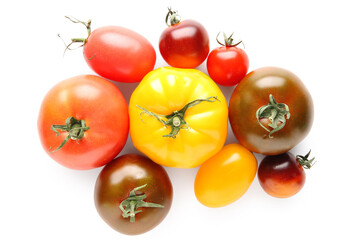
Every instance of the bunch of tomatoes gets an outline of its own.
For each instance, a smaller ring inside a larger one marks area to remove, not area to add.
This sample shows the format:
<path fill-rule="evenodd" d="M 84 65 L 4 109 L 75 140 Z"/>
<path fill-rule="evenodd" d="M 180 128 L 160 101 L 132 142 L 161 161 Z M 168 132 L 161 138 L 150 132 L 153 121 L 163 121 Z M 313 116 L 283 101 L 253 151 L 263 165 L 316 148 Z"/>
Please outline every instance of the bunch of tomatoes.
<path fill-rule="evenodd" d="M 107 26 L 91 31 L 91 21 L 85 22 L 68 17 L 72 22 L 84 25 L 88 32 L 87 38 L 74 38 L 65 49 L 70 49 L 73 43 L 82 43 L 84 59 L 97 75 L 79 75 L 60 82 L 49 91 L 42 102 L 38 119 L 38 128 L 42 146 L 52 159 L 68 168 L 82 170 L 105 166 L 100 173 L 96 182 L 94 198 L 98 214 L 114 229 L 125 234 L 139 234 L 151 230 L 164 219 L 171 207 L 173 194 L 171 181 L 163 167 L 192 168 L 200 166 L 194 184 L 195 195 L 201 204 L 210 207 L 222 207 L 239 199 L 247 190 L 257 174 L 262 188 L 273 197 L 289 197 L 297 193 L 304 185 L 305 175 L 303 168 L 311 168 L 314 159 L 309 159 L 309 154 L 295 156 L 287 152 L 306 137 L 312 125 L 313 117 L 313 103 L 309 92 L 298 77 L 285 69 L 274 67 L 264 67 L 248 73 L 249 59 L 244 50 L 236 46 L 242 42 L 235 43 L 231 34 L 228 38 L 224 33 L 224 44 L 217 38 L 221 46 L 209 52 L 209 36 L 203 25 L 193 20 L 181 20 L 177 12 L 169 9 L 165 19 L 168 26 L 160 36 L 159 49 L 163 58 L 171 66 L 154 69 L 156 54 L 150 42 L 138 33 L 120 26 Z M 128 106 L 119 89 L 109 80 L 123 82 L 140 82 L 131 96 Z M 126 143 L 129 133 L 133 144 L 142 154 L 127 154 L 118 156 Z M 237 85 L 232 94 L 229 105 L 217 84 L 228 86 Z M 224 145 L 227 137 L 228 120 L 239 143 Z M 195 68 L 206 60 L 209 76 Z M 267 155 L 259 165 L 252 152 Z"/>

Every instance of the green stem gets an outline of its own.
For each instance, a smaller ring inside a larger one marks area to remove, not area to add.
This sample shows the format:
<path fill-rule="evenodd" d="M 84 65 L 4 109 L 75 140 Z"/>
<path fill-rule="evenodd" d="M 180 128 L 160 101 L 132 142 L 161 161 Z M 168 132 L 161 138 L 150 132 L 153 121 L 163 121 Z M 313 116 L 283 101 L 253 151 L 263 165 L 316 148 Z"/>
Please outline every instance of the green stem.
<path fill-rule="evenodd" d="M 177 24 L 181 21 L 181 17 L 180 16 L 177 12 L 178 11 L 172 11 L 170 7 L 168 7 L 168 12 L 166 16 L 165 21 L 168 27 L 169 26 L 173 26 Z"/>
<path fill-rule="evenodd" d="M 142 210 L 136 210 L 141 207 L 164 208 L 164 206 L 156 203 L 145 202 L 143 201 L 146 197 L 145 193 L 141 195 L 136 195 L 135 191 L 137 191 L 147 186 L 147 184 L 144 184 L 144 185 L 134 188 L 130 193 L 128 197 L 120 203 L 119 208 L 121 209 L 123 218 L 127 218 L 130 217 L 130 221 L 131 223 L 135 222 L 135 215 L 138 213 L 142 212 Z"/>
<path fill-rule="evenodd" d="M 261 107 L 257 110 L 256 115 L 257 120 L 260 126 L 268 132 L 269 132 L 268 136 L 269 138 L 273 138 L 272 134 L 279 131 L 285 126 L 287 118 L 288 119 L 290 119 L 290 115 L 289 108 L 286 104 L 282 103 L 277 103 L 274 98 L 272 94 L 270 94 L 269 97 L 269 102 L 268 104 Z M 260 119 L 264 119 L 262 118 L 266 118 L 271 122 L 267 125 L 269 126 L 264 126 L 261 122 Z M 280 122 L 280 125 L 278 125 L 278 122 Z M 273 130 L 271 130 L 267 127 L 269 127 Z"/>
<path fill-rule="evenodd" d="M 52 153 L 59 150 L 71 139 L 76 141 L 81 140 L 84 136 L 85 131 L 90 129 L 90 127 L 86 126 L 86 122 L 83 120 L 78 120 L 73 117 L 68 117 L 66 120 L 66 124 L 64 125 L 53 125 L 51 126 L 51 130 L 55 132 L 57 137 L 58 136 L 60 135 L 59 131 L 63 131 L 68 133 L 67 137 L 65 138 L 59 147 L 52 151 L 50 151 L 51 147 L 48 151 Z"/>
<path fill-rule="evenodd" d="M 314 162 L 315 158 L 314 156 L 312 159 L 308 160 L 310 159 L 308 159 L 311 151 L 311 149 L 305 156 L 299 155 L 296 156 L 296 158 L 299 163 L 302 167 L 306 169 L 309 169 L 316 163 Z"/>
<path fill-rule="evenodd" d="M 64 54 L 67 50 L 72 50 L 75 48 L 71 48 L 72 44 L 77 43 L 83 43 L 78 47 L 83 47 L 86 43 L 91 33 L 91 19 L 89 19 L 86 23 L 85 21 L 81 21 L 75 18 L 67 16 L 64 17 L 68 19 L 72 22 L 75 23 L 79 23 L 85 26 L 87 30 L 87 37 L 85 38 L 72 38 L 70 43 L 68 44 L 67 45 L 63 39 L 65 46 Z M 58 36 L 61 38 L 59 34 Z"/>
<path fill-rule="evenodd" d="M 181 129 L 185 129 L 189 127 L 187 123 L 184 118 L 186 110 L 190 108 L 195 106 L 200 103 L 205 101 L 207 102 L 211 102 L 220 101 L 216 96 L 212 96 L 205 99 L 197 99 L 190 102 L 185 105 L 182 109 L 178 111 L 174 111 L 172 114 L 166 115 L 162 115 L 154 113 L 142 107 L 137 105 L 137 107 L 144 111 L 140 112 L 140 116 L 145 113 L 149 115 L 154 117 L 165 126 L 170 126 L 171 130 L 169 134 L 165 135 L 162 136 L 165 137 L 170 137 L 175 139 L 177 135 Z M 166 120 L 162 119 L 165 118 Z"/>

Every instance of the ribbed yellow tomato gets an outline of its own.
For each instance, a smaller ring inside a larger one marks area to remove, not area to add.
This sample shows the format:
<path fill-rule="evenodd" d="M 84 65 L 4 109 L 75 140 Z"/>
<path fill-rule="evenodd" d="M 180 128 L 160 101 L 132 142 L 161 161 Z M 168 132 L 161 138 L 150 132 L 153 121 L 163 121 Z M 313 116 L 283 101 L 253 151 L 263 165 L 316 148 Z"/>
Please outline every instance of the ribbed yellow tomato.
<path fill-rule="evenodd" d="M 194 186 L 195 188 L 195 194 L 200 203 L 208 207 L 221 207 L 229 204 L 240 198 L 248 189 L 255 177 L 257 170 L 257 161 L 254 155 L 244 147 L 239 144 L 230 144 L 225 146 L 222 150 L 208 160 L 200 167 L 196 177 Z"/>
<path fill-rule="evenodd" d="M 168 167 L 190 168 L 198 166 L 215 154 L 223 147 L 227 136 L 228 116 L 228 109 L 226 99 L 217 85 L 205 74 L 198 70 L 192 69 L 181 69 L 169 67 L 164 67 L 155 70 L 146 75 L 132 94 L 129 105 L 130 127 L 130 133 L 132 141 L 135 147 L 155 162 Z"/>

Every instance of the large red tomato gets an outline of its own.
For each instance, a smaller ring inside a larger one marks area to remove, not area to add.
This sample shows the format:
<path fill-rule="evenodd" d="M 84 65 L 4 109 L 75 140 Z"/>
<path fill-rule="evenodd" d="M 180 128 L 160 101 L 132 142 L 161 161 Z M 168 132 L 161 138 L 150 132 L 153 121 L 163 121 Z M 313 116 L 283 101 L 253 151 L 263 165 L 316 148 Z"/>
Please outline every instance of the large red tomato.
<path fill-rule="evenodd" d="M 126 28 L 118 26 L 109 26 L 101 27 L 91 32 L 90 25 L 92 21 L 84 22 L 70 18 L 73 22 L 80 23 L 86 26 L 89 36 L 85 39 L 73 39 L 72 42 L 82 42 L 84 46 L 84 57 L 89 66 L 98 74 L 103 77 L 112 80 L 122 82 L 140 82 L 144 76 L 153 69 L 156 61 L 156 54 L 154 49 L 150 42 L 140 34 Z"/>
<path fill-rule="evenodd" d="M 209 37 L 206 30 L 199 22 L 192 20 L 188 20 L 180 21 L 180 18 L 176 11 L 169 10 L 166 20 L 170 22 L 169 27 L 164 30 L 160 36 L 159 49 L 162 56 L 167 63 L 171 66 L 181 68 L 194 68 L 200 65 L 206 58 L 209 52 Z"/>
<path fill-rule="evenodd" d="M 41 142 L 45 151 L 57 162 L 69 168 L 76 169 L 89 169 L 99 167 L 109 162 L 117 156 L 124 146 L 128 137 L 129 125 L 128 108 L 125 100 L 119 89 L 112 83 L 100 77 L 91 75 L 81 75 L 63 81 L 54 86 L 47 94 L 43 100 L 38 119 L 38 129 Z"/>
<path fill-rule="evenodd" d="M 265 67 L 250 72 L 238 85 L 235 89 L 231 97 L 229 104 L 229 117 L 231 126 L 234 134 L 241 144 L 251 151 L 268 155 L 277 155 L 288 151 L 296 145 L 307 136 L 311 128 L 313 120 L 313 102 L 310 94 L 300 79 L 295 75 L 287 70 L 275 67 Z"/>

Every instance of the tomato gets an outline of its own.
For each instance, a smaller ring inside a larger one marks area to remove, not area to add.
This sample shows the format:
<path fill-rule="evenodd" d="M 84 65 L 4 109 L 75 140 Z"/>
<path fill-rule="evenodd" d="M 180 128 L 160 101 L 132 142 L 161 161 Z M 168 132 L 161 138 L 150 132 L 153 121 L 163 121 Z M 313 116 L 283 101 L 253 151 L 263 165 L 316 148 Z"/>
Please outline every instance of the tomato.
<path fill-rule="evenodd" d="M 261 162 L 259 166 L 258 173 L 258 177 L 261 187 L 270 195 L 274 197 L 283 198 L 291 197 L 300 191 L 304 185 L 306 177 L 303 167 L 309 169 L 313 164 L 314 159 L 308 160 L 309 153 L 305 156 L 295 156 L 289 152 L 280 155 L 272 156 L 266 156 Z"/>
<path fill-rule="evenodd" d="M 239 199 L 248 189 L 255 177 L 257 169 L 257 161 L 254 155 L 240 144 L 227 144 L 223 149 L 201 165 L 197 174 L 194 185 L 195 194 L 200 203 L 208 207 L 221 207 L 229 204 Z"/>
<path fill-rule="evenodd" d="M 151 161 L 149 158 L 136 154 L 127 154 L 117 158 L 104 167 L 98 177 L 96 183 L 94 196 L 96 209 L 105 222 L 115 230 L 122 233 L 130 235 L 140 234 L 148 231 L 155 227 L 165 218 L 169 211 L 172 203 L 173 191 L 171 182 L 164 168 Z"/>
<path fill-rule="evenodd" d="M 92 33 L 90 27 L 91 21 L 85 22 L 69 18 L 71 21 L 85 25 L 88 31 L 88 37 L 85 39 L 72 39 L 72 42 L 82 42 L 83 44 L 84 57 L 88 65 L 98 74 L 103 77 L 114 81 L 125 82 L 140 82 L 144 76 L 153 69 L 156 61 L 156 54 L 154 49 L 150 42 L 140 34 L 126 28 L 118 26 L 107 26 L 96 29 Z"/>
<path fill-rule="evenodd" d="M 128 108 L 125 100 L 119 89 L 112 83 L 100 77 L 91 75 L 80 75 L 63 81 L 55 85 L 47 94 L 43 100 L 38 118 L 38 129 L 41 142 L 44 149 L 54 160 L 66 167 L 74 169 L 90 169 L 102 166 L 110 161 L 117 156 L 124 146 L 128 137 L 129 125 Z"/>
<path fill-rule="evenodd" d="M 207 61 L 207 68 L 209 76 L 217 83 L 221 85 L 228 86 L 232 86 L 238 84 L 245 76 L 248 70 L 249 66 L 249 60 L 247 55 L 245 51 L 235 46 L 242 42 L 233 43 L 232 34 L 229 38 L 224 34 L 225 41 L 225 45 L 219 42 L 224 47 L 219 47 L 212 50 L 209 55 Z"/>
<path fill-rule="evenodd" d="M 230 99 L 229 106 L 229 117 L 231 126 L 235 136 L 241 144 L 251 151 L 268 155 L 277 155 L 288 151 L 306 137 L 311 128 L 313 120 L 313 104 L 311 96 L 305 86 L 297 76 L 287 70 L 275 67 L 264 67 L 250 72 L 238 85 L 234 90 Z"/>
<path fill-rule="evenodd" d="M 176 11 L 169 10 L 166 20 L 169 27 L 164 30 L 160 36 L 159 47 L 160 52 L 164 60 L 171 66 L 181 68 L 194 68 L 200 65 L 206 58 L 209 52 L 209 37 L 206 30 L 199 22 L 192 20 L 188 20 L 180 21 L 180 18 Z"/>
<path fill-rule="evenodd" d="M 228 116 L 228 111 L 226 99 L 219 88 L 207 75 L 196 69 L 183 69 L 168 67 L 163 67 L 150 72 L 140 83 L 131 96 L 129 105 L 130 125 L 130 133 L 133 143 L 136 148 L 158 164 L 164 165 L 170 167 L 189 168 L 198 166 L 220 150 L 224 144 L 227 136 Z"/>

